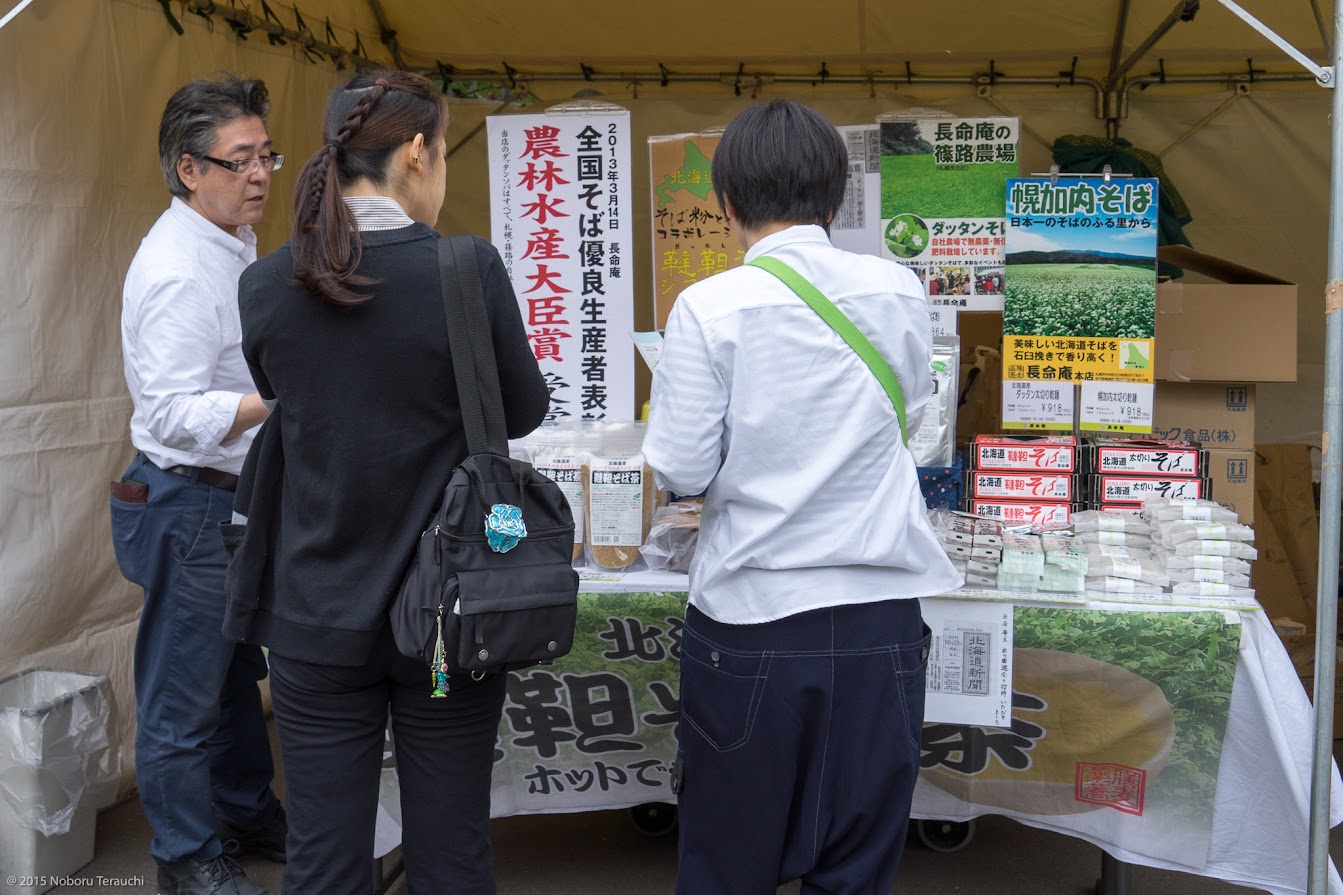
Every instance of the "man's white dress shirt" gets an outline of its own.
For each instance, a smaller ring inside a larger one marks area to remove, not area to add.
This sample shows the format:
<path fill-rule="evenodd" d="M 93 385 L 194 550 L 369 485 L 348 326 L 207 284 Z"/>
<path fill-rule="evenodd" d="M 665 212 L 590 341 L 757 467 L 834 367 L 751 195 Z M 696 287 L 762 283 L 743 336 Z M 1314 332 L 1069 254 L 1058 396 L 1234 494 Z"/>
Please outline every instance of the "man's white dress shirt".
<path fill-rule="evenodd" d="M 133 402 L 130 436 L 135 447 L 161 468 L 179 465 L 212 468 L 231 473 L 239 473 L 256 429 L 225 442 L 243 396 L 256 390 L 241 351 L 241 332 L 237 299 L 239 276 L 257 258 L 256 237 L 249 226 L 239 227 L 235 237 L 215 225 L 176 197 L 143 240 L 129 268 L 124 285 L 121 326 L 125 376 Z"/>
<path fill-rule="evenodd" d="M 863 361 L 808 305 L 772 274 L 751 266 L 722 272 L 685 290 L 672 308 L 661 359 L 654 375 L 644 454 L 660 485 L 684 496 L 707 491 L 698 544 L 690 575 L 690 602 L 717 622 L 745 624 L 764 622 L 823 607 L 935 595 L 963 584 L 930 527 L 911 454 L 904 447 L 892 402 Z M 766 254 L 789 264 L 840 308 L 890 364 L 904 389 L 909 430 L 916 431 L 931 393 L 932 332 L 922 285 L 911 271 L 893 262 L 835 249 L 820 226 L 795 226 L 761 239 L 746 254 L 747 261 Z"/>

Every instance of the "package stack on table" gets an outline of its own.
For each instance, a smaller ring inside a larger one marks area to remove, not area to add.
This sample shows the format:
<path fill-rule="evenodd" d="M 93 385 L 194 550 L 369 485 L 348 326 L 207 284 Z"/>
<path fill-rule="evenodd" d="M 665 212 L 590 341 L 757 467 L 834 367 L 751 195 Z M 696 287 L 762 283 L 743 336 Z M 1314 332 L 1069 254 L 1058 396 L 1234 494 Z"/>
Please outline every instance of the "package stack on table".
<path fill-rule="evenodd" d="M 1070 436 L 977 435 L 968 446 L 965 511 L 1013 526 L 1025 525 L 1044 530 L 1068 527 L 1073 511 L 1082 509 L 1077 438 Z"/>
<path fill-rule="evenodd" d="M 1254 598 L 1254 590 L 1250 588 L 1250 563 L 1257 558 L 1253 528 L 1238 523 L 1235 512 L 1210 501 L 1187 501 L 1160 499 L 1144 503 L 1143 513 L 1153 527 L 1153 556 L 1164 566 L 1172 582 L 1172 593 L 1178 597 L 1211 597 Z"/>
<path fill-rule="evenodd" d="M 1213 496 L 1208 474 L 1208 452 L 1201 445 L 1192 442 L 1107 438 L 1093 438 L 1084 447 L 1085 464 L 1091 473 L 1087 478 L 1087 508 L 1112 513 L 1138 513 L 1144 501 L 1155 497 L 1205 499 Z"/>
<path fill-rule="evenodd" d="M 1152 556 L 1151 526 L 1138 515 L 1108 513 L 1089 510 L 1077 514 L 1074 519 L 1076 537 L 1084 545 L 1088 558 L 1086 587 L 1088 591 L 1110 594 L 1160 594 L 1170 581 Z"/>

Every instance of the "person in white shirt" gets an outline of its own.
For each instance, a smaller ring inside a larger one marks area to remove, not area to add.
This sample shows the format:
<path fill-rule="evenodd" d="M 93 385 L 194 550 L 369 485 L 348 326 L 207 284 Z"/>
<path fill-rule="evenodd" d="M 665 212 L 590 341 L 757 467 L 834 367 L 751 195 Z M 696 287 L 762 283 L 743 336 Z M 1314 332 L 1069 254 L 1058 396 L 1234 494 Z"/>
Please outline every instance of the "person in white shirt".
<path fill-rule="evenodd" d="M 725 130 L 712 161 L 713 189 L 746 252 L 747 264 L 687 288 L 673 306 L 653 383 L 644 454 L 660 486 L 682 495 L 706 493 L 683 636 L 679 752 L 673 774 L 681 831 L 677 892 L 683 895 L 772 895 L 782 883 L 801 878 L 803 895 L 887 895 L 898 871 L 919 764 L 928 637 L 916 598 L 952 590 L 962 584 L 930 527 L 905 435 L 916 430 L 931 393 L 932 334 L 922 287 L 915 275 L 895 262 L 843 252 L 829 244 L 828 226 L 842 202 L 848 172 L 845 145 L 834 127 L 813 110 L 787 100 L 747 108 Z M 896 374 L 905 402 L 904 428 L 889 394 L 860 356 L 778 276 L 749 263 L 765 256 L 783 263 L 807 280 L 852 321 Z"/>
<path fill-rule="evenodd" d="M 218 524 L 230 518 L 238 476 L 256 428 L 268 415 L 243 358 L 237 298 L 239 275 L 258 256 L 252 225 L 261 220 L 273 171 L 284 159 L 273 151 L 264 122 L 270 105 L 264 83 L 232 76 L 191 82 L 172 95 L 162 116 L 159 138 L 160 163 L 173 201 L 145 237 L 128 269 L 123 292 L 122 329 L 124 372 L 134 406 L 129 430 L 137 456 L 110 490 L 114 547 L 123 576 L 145 589 L 134 657 L 137 717 L 136 770 L 140 800 L 154 834 L 151 847 L 160 895 L 265 895 L 226 852 L 251 851 L 281 862 L 285 860 L 285 813 L 271 788 L 274 770 L 258 684 L 268 671 L 260 648 L 228 641 L 222 635 L 227 557 Z"/>

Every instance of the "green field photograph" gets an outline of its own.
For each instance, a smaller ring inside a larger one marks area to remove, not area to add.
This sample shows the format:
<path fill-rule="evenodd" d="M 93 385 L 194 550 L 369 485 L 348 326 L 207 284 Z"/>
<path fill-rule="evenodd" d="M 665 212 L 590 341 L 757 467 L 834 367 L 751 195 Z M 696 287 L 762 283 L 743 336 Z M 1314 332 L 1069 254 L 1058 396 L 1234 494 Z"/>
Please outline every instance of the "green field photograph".
<path fill-rule="evenodd" d="M 1152 267 L 1114 263 L 1013 263 L 1010 254 L 1006 280 L 1004 333 L 1023 335 L 1145 339 L 1154 337 L 1156 288 Z"/>
<path fill-rule="evenodd" d="M 923 154 L 883 155 L 881 159 L 881 217 L 886 220 L 902 213 L 913 212 L 924 218 L 1002 218 L 1004 214 L 1006 181 L 1017 175 L 1017 164 L 998 162 L 938 167 L 931 152 Z"/>

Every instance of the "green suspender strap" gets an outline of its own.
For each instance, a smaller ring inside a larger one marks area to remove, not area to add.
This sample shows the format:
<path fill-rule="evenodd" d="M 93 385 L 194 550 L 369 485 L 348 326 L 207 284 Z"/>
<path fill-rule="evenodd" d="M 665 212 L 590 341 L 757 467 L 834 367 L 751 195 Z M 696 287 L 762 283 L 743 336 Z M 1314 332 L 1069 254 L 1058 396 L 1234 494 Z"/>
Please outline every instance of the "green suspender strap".
<path fill-rule="evenodd" d="M 895 410 L 899 422 L 903 442 L 908 446 L 909 433 L 906 423 L 905 399 L 898 379 L 888 363 L 850 319 L 812 284 L 788 265 L 773 257 L 762 256 L 747 263 L 775 276 L 793 291 L 859 355 L 886 392 Z"/>

